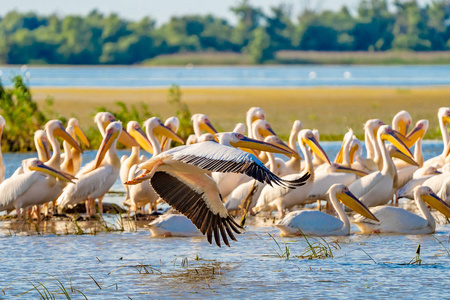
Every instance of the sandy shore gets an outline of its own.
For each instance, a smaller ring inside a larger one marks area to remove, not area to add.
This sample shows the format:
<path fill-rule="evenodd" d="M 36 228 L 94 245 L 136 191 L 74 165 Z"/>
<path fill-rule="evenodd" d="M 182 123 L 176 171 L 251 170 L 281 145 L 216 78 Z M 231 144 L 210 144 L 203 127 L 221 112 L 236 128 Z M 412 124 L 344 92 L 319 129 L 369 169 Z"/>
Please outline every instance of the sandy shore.
<path fill-rule="evenodd" d="M 393 116 L 403 108 L 411 113 L 414 123 L 420 119 L 428 119 L 430 123 L 427 138 L 440 136 L 436 114 L 439 107 L 450 105 L 450 87 L 406 88 L 361 87 L 350 88 L 343 88 L 182 88 L 182 101 L 186 102 L 193 113 L 206 113 L 219 130 L 231 130 L 236 122 L 245 122 L 245 113 L 251 106 L 260 106 L 266 111 L 267 118 L 276 132 L 285 137 L 288 135 L 293 121 L 297 119 L 302 120 L 304 128 L 318 128 L 323 139 L 335 139 L 342 136 L 350 126 L 358 135 L 363 134 L 362 125 L 368 118 L 379 118 L 390 124 Z M 164 119 L 175 114 L 177 108 L 167 103 L 168 89 L 156 88 L 56 88 L 32 88 L 34 99 L 42 106 L 46 97 L 51 95 L 55 99 L 53 110 L 67 117 L 77 116 L 85 127 L 93 126 L 92 117 L 100 106 L 112 110 L 118 110 L 115 101 L 123 101 L 130 105 L 147 104 L 151 112 Z"/>

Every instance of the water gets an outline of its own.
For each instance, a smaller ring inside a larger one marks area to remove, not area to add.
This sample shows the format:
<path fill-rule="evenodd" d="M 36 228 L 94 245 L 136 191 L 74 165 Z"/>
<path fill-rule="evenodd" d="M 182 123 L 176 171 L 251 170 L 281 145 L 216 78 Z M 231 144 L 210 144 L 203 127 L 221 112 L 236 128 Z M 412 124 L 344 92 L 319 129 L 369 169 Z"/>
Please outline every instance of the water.
<path fill-rule="evenodd" d="M 248 298 L 258 296 L 284 298 L 377 298 L 384 297 L 407 298 L 437 298 L 448 294 L 447 282 L 450 269 L 450 257 L 445 251 L 445 247 L 449 248 L 450 225 L 438 225 L 435 237 L 440 240 L 442 245 L 431 235 L 380 235 L 366 236 L 358 234 L 356 226 L 352 225 L 352 235 L 348 237 L 330 237 L 326 239 L 331 245 L 334 258 L 308 260 L 297 258 L 305 251 L 306 243 L 302 238 L 289 238 L 285 240 L 290 251 L 290 258 L 280 257 L 285 251 L 285 246 L 278 235 L 278 230 L 272 226 L 272 221 L 260 217 L 249 218 L 246 233 L 237 236 L 238 242 L 231 242 L 231 248 L 209 245 L 205 238 L 153 238 L 141 221 L 133 231 L 129 229 L 133 222 L 125 221 L 126 231 L 83 235 L 74 235 L 73 224 L 60 221 L 47 221 L 39 230 L 44 235 L 38 235 L 35 228 L 27 224 L 18 226 L 15 222 L 0 221 L 0 287 L 0 298 L 8 299 L 28 291 L 41 282 L 51 291 L 58 291 L 56 278 L 70 291 L 70 286 L 83 292 L 88 299 L 198 298 L 202 297 L 225 298 Z M 438 154 L 442 151 L 442 142 L 426 141 L 423 146 L 425 159 Z M 20 160 L 34 154 L 5 154 L 8 174 L 19 164 Z M 339 148 L 339 142 L 323 142 L 323 148 L 333 158 Z M 420 243 L 422 265 L 408 265 Z M 89 233 L 99 223 L 79 222 L 79 226 Z M 33 290 L 19 299 L 38 299 L 38 293 Z M 106 215 L 106 220 L 119 226 L 118 217 Z M 86 151 L 85 162 L 95 157 L 95 151 Z M 120 202 L 122 198 L 110 197 L 106 201 Z M 79 294 L 71 294 L 72 299 L 85 299 Z M 117 182 L 113 189 L 122 190 L 121 184 Z M 269 234 L 274 235 L 280 247 L 270 238 Z M 340 246 L 334 249 L 334 242 Z M 57 299 L 65 299 L 62 294 Z"/>
<path fill-rule="evenodd" d="M 132 66 L 120 67 L 101 67 L 95 66 L 73 67 L 0 67 L 2 74 L 2 81 L 7 85 L 11 85 L 11 78 L 15 75 L 22 74 L 29 77 L 30 86 L 75 87 L 166 87 L 172 84 L 189 87 L 304 87 L 325 86 L 434 86 L 450 84 L 450 67 L 433 65 L 427 66 L 419 66 L 281 66 L 245 67 L 196 67 L 192 68 L 178 67 L 136 67 Z"/>

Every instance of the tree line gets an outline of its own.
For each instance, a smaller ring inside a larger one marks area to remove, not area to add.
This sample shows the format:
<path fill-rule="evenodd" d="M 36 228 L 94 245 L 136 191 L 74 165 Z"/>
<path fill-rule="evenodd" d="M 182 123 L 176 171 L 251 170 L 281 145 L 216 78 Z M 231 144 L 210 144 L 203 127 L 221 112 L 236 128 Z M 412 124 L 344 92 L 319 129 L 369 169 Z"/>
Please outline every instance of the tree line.
<path fill-rule="evenodd" d="M 69 15 L 64 17 L 55 15 L 43 16 L 30 13 L 9 12 L 0 19 L 0 62 L 10 64 L 40 63 L 45 64 L 136 64 L 163 54 L 170 54 L 207 51 L 240 53 L 248 55 L 255 64 L 273 59 L 276 52 L 282 50 L 319 51 L 385 51 L 389 50 L 440 51 L 450 50 L 450 0 L 436 0 L 425 6 L 421 7 L 416 0 L 394 0 L 394 9 L 388 9 L 388 0 L 361 0 L 355 12 L 351 12 L 345 5 L 338 11 L 305 9 L 294 19 L 291 14 L 291 8 L 284 4 L 272 7 L 269 13 L 265 13 L 259 8 L 251 5 L 247 0 L 243 0 L 238 5 L 230 8 L 239 20 L 233 26 L 228 20 L 211 15 L 199 15 L 172 17 L 167 23 L 157 26 L 155 21 L 149 17 L 136 21 L 128 21 L 115 14 L 105 15 L 95 10 L 84 16 Z"/>

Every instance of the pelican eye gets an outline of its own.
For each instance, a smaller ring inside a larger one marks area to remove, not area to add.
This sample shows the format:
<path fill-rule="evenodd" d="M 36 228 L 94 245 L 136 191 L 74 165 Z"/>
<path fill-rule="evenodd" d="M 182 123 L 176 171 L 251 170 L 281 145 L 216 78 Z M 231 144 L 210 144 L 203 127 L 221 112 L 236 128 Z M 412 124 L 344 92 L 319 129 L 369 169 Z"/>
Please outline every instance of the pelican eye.
<path fill-rule="evenodd" d="M 237 137 L 235 138 L 242 139 L 244 138 L 244 135 L 238 133 L 235 135 Z"/>

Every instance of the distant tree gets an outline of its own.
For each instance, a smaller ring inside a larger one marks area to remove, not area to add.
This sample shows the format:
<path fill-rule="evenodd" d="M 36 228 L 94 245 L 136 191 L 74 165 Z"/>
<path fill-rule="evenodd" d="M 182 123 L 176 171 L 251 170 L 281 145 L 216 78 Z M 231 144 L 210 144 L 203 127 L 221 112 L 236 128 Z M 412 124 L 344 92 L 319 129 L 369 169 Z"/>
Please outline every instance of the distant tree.
<path fill-rule="evenodd" d="M 253 31 L 253 36 L 251 40 L 245 50 L 249 54 L 251 58 L 254 63 L 261 63 L 265 61 L 273 58 L 273 52 L 270 48 L 270 37 L 263 28 L 258 28 Z"/>
<path fill-rule="evenodd" d="M 264 15 L 261 9 L 255 8 L 250 5 L 248 0 L 242 0 L 237 6 L 231 7 L 231 11 L 236 15 L 238 19 L 238 23 L 233 32 L 232 39 L 234 43 L 242 47 L 246 47 L 252 37 L 252 33 L 256 28 L 260 26 L 260 22 Z"/>

